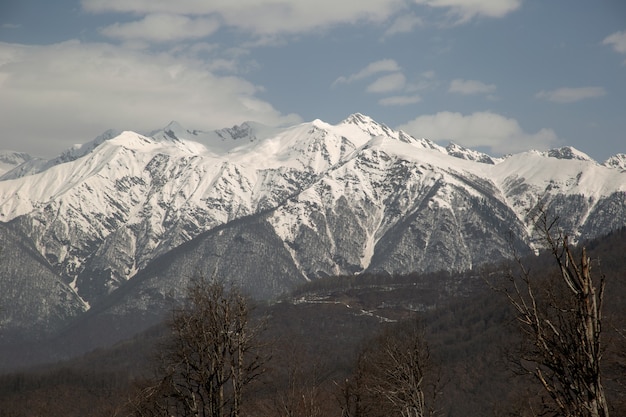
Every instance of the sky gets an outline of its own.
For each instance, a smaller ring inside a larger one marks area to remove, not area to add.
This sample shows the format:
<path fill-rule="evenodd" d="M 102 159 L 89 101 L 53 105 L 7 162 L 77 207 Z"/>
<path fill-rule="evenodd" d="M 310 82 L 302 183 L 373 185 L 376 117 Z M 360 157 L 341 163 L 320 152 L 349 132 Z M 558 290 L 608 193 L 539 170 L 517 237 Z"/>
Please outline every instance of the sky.
<path fill-rule="evenodd" d="M 320 119 L 334 125 L 354 113 L 362 113 L 387 126 L 446 145 L 449 141 L 496 156 L 528 150 L 573 146 L 600 162 L 617 153 L 626 153 L 626 2 L 619 0 L 236 0 L 1 0 L 0 5 L 0 149 L 28 152 L 34 156 L 53 157 L 74 144 L 87 142 L 110 128 L 148 133 L 176 120 L 188 129 L 213 130 L 252 120 L 277 127 Z"/>

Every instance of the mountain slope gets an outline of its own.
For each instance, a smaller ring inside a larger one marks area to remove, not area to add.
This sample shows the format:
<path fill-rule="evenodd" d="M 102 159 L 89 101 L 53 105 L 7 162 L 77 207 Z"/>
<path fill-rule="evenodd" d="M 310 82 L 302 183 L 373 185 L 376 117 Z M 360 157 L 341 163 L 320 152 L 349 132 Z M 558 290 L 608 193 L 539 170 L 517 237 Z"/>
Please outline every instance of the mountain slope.
<path fill-rule="evenodd" d="M 22 329 L 29 329 L 29 333 L 39 338 L 44 338 L 65 326 L 68 321 L 80 315 L 86 308 L 78 296 L 70 287 L 63 283 L 33 246 L 27 237 L 12 229 L 0 223 L 0 329 L 0 341 L 5 342 L 22 337 Z"/>
<path fill-rule="evenodd" d="M 40 255 L 40 259 L 67 290 L 77 296 L 79 309 L 104 303 L 116 289 L 139 284 L 146 290 L 121 308 L 147 310 L 154 300 L 165 300 L 170 293 L 181 294 L 185 281 L 197 274 L 239 281 L 259 298 L 273 297 L 300 282 L 322 276 L 367 271 L 402 273 L 415 271 L 462 270 L 511 255 L 511 246 L 521 253 L 537 250 L 539 242 L 534 238 L 532 212 L 539 206 L 559 215 L 561 228 L 573 239 L 603 235 L 626 224 L 626 174 L 618 162 L 601 165 L 569 146 L 544 152 L 531 151 L 498 159 L 452 144 L 446 148 L 393 130 L 357 113 L 335 126 L 319 120 L 285 128 L 273 128 L 250 122 L 211 132 L 188 130 L 174 122 L 148 136 L 131 132 L 109 133 L 34 167 L 25 162 L 0 180 L 0 221 L 8 223 L 17 235 L 5 234 L 10 241 L 20 236 Z M 75 316 L 75 306 L 70 302 L 64 316 Z"/>
<path fill-rule="evenodd" d="M 362 116 L 355 116 L 335 128 L 318 120 L 279 131 L 254 124 L 208 133 L 186 131 L 175 123 L 149 137 L 126 131 L 113 138 L 98 139 L 86 147 L 89 151 L 77 158 L 66 158 L 66 163 L 55 163 L 41 172 L 3 181 L 0 190 L 0 219 L 13 222 L 35 241 L 35 245 L 64 279 L 75 287 L 85 300 L 94 301 L 133 275 L 151 260 L 204 231 L 237 218 L 275 207 L 304 188 L 326 170 L 336 164 L 377 133 L 387 133 L 401 140 L 410 140 L 407 136 L 390 130 Z M 181 136 L 192 136 L 192 141 Z"/>
<path fill-rule="evenodd" d="M 27 162 L 33 159 L 30 155 L 21 152 L 5 151 L 0 150 L 0 179 L 6 173 Z"/>

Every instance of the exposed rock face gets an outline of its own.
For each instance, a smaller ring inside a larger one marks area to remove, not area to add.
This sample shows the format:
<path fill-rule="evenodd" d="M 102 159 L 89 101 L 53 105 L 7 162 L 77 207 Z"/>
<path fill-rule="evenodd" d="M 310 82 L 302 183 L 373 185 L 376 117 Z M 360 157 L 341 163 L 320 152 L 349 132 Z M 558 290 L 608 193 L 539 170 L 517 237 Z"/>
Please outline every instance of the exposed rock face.
<path fill-rule="evenodd" d="M 27 237 L 5 225 L 0 223 L 0 330 L 0 342 L 3 343 L 22 336 L 21 330 L 28 329 L 28 334 L 43 338 L 61 329 L 71 319 L 85 310 L 85 305 L 71 287 L 65 284 L 51 268 L 47 261 L 40 255 Z"/>

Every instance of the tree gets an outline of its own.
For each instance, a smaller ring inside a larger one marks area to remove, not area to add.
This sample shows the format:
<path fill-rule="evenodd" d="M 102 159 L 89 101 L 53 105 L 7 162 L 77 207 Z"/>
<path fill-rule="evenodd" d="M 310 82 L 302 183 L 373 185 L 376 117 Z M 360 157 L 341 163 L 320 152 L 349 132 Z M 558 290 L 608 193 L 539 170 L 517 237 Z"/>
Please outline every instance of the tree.
<path fill-rule="evenodd" d="M 359 357 L 353 378 L 346 380 L 341 390 L 340 401 L 342 403 L 343 415 L 351 417 L 381 416 L 424 417 L 437 415 L 436 403 L 442 387 L 440 374 L 431 357 L 429 347 L 425 340 L 422 328 L 415 320 L 387 329 L 371 342 Z"/>
<path fill-rule="evenodd" d="M 583 246 L 578 263 L 566 236 L 554 233 L 557 221 L 549 221 L 545 211 L 540 211 L 535 223 L 558 267 L 556 274 L 548 276 L 548 280 L 541 282 L 538 275 L 530 272 L 518 258 L 519 274 L 508 273 L 512 285 L 503 291 L 517 314 L 517 319 L 524 336 L 524 344 L 517 361 L 520 370 L 534 376 L 552 401 L 547 407 L 557 414 L 569 417 L 608 417 L 609 411 L 602 384 L 600 363 L 601 357 L 602 306 L 605 285 L 604 277 L 600 276 L 598 286 L 591 274 L 591 262 Z"/>
<path fill-rule="evenodd" d="M 361 352 L 356 361 L 356 366 L 351 376 L 345 379 L 341 384 L 337 384 L 338 391 L 336 398 L 342 411 L 341 417 L 365 417 L 369 415 L 371 411 L 367 402 L 365 362 L 365 353 Z"/>
<path fill-rule="evenodd" d="M 198 280 L 189 287 L 186 306 L 173 311 L 173 317 L 169 323 L 172 334 L 160 353 L 158 378 L 141 389 L 139 399 L 131 403 L 132 414 L 140 416 L 176 415 L 174 416 L 240 417 L 244 390 L 263 370 L 264 360 L 257 337 L 261 327 L 251 325 L 249 308 L 245 298 L 238 289 L 231 288 L 228 292 L 222 284 L 214 281 Z"/>
<path fill-rule="evenodd" d="M 274 391 L 273 404 L 266 414 L 284 417 L 320 417 L 325 415 L 324 406 L 328 401 L 324 401 L 323 378 L 323 371 L 317 359 L 306 354 L 301 346 L 289 342 L 285 345 L 281 356 L 284 375 L 277 377 L 286 384 Z"/>

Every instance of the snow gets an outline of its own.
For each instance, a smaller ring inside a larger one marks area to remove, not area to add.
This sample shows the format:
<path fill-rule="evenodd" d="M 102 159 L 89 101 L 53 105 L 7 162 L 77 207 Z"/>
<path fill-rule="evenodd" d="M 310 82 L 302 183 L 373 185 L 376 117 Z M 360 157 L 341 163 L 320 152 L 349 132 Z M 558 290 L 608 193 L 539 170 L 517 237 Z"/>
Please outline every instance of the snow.
<path fill-rule="evenodd" d="M 65 159 L 75 159 L 54 165 L 33 175 L 2 181 L 0 189 L 0 220 L 5 221 L 30 212 L 52 200 L 62 199 L 76 190 L 79 185 L 88 182 L 93 189 L 124 176 L 145 177 L 144 166 L 158 154 L 165 154 L 177 159 L 186 158 L 187 166 L 180 167 L 182 178 L 169 190 L 198 202 L 226 175 L 238 173 L 250 183 L 251 189 L 241 188 L 238 192 L 253 195 L 258 202 L 269 189 L 261 187 L 262 171 L 291 169 L 307 171 L 320 175 L 371 149 L 444 172 L 464 173 L 489 180 L 506 196 L 517 178 L 538 194 L 548 191 L 580 194 L 597 199 L 617 191 L 626 191 L 626 178 L 622 166 L 626 157 L 618 155 L 601 166 L 583 153 L 570 147 L 543 152 L 529 151 L 498 160 L 492 165 L 477 161 L 487 155 L 452 144 L 446 149 L 424 139 L 415 139 L 379 123 L 357 112 L 335 126 L 316 120 L 287 128 L 273 128 L 250 122 L 231 128 L 210 132 L 190 131 L 175 122 L 149 136 L 127 131 L 115 135 L 111 130 L 88 143 L 64 152 Z M 334 184 L 331 188 L 335 200 L 346 190 Z M 101 176 L 103 184 L 98 186 L 96 176 Z M 245 201 L 251 197 L 239 196 Z"/>
<path fill-rule="evenodd" d="M 621 153 L 611 157 L 604 162 L 603 165 L 607 167 L 612 168 L 618 169 L 622 171 L 626 170 L 626 154 L 622 153 Z"/>
<path fill-rule="evenodd" d="M 567 146 L 565 147 L 552 149 L 542 153 L 542 155 L 553 158 L 560 159 L 567 159 L 587 161 L 593 161 L 591 157 L 584 153 L 572 147 Z"/>
<path fill-rule="evenodd" d="M 614 192 L 626 190 L 626 175 L 617 172 L 613 169 L 598 164 L 594 161 L 589 159 L 558 159 L 548 156 L 544 153 L 539 153 L 531 151 L 514 155 L 494 166 L 492 174 L 495 183 L 502 187 L 506 181 L 514 177 L 523 178 L 525 183 L 543 192 L 548 188 L 558 187 L 560 191 L 569 194 L 579 194 L 596 197 L 607 196 Z"/>
<path fill-rule="evenodd" d="M 128 277 L 132 276 L 154 256 L 169 248 L 163 241 L 166 237 L 173 242 L 191 239 L 199 233 L 239 217 L 272 207 L 280 207 L 271 220 L 277 234 L 287 242 L 292 241 L 301 223 L 315 229 L 308 214 L 311 209 L 332 210 L 342 196 L 350 201 L 352 210 L 363 213 L 364 240 L 360 257 L 362 268 L 368 267 L 378 239 L 396 219 L 387 219 L 385 209 L 386 199 L 393 195 L 401 217 L 411 206 L 417 194 L 439 182 L 467 190 L 469 195 L 481 198 L 485 192 L 482 187 L 513 209 L 522 223 L 533 198 L 546 194 L 580 194 L 597 201 L 616 192 L 626 192 L 626 155 L 618 155 L 601 165 L 574 148 L 567 147 L 545 152 L 530 151 L 499 159 L 452 144 L 446 149 L 426 139 L 416 139 L 357 113 L 336 125 L 317 120 L 289 127 L 275 128 L 251 122 L 211 132 L 188 130 L 175 121 L 147 135 L 130 132 L 107 132 L 89 143 L 71 148 L 53 160 L 39 162 L 13 178 L 0 181 L 0 221 L 6 222 L 24 214 L 49 221 L 51 225 L 41 224 L 41 231 L 57 226 L 60 241 L 72 243 L 57 249 L 60 261 L 81 265 L 83 259 L 74 254 L 82 243 L 72 237 L 75 232 L 103 240 L 117 228 L 141 225 L 146 228 L 143 247 L 136 242 L 131 245 L 133 263 L 126 267 Z M 411 183 L 394 190 L 389 183 L 389 168 L 406 165 Z M 452 197 L 444 187 L 429 203 L 452 211 Z M 190 224 L 197 229 L 170 236 L 174 228 Z M 28 168 L 28 160 L 14 169 Z M 296 253 L 286 244 L 296 263 Z"/>
<path fill-rule="evenodd" d="M 88 143 L 64 152 L 78 157 L 65 163 L 54 165 L 34 175 L 2 181 L 0 189 L 0 221 L 7 221 L 27 213 L 53 200 L 59 200 L 72 193 L 83 183 L 96 190 L 122 177 L 140 177 L 147 181 L 144 166 L 158 154 L 169 155 L 177 160 L 187 158 L 179 179 L 164 191 L 199 202 L 215 187 L 223 176 L 238 173 L 249 182 L 251 189 L 244 186 L 238 191 L 252 195 L 257 202 L 269 190 L 259 182 L 264 177 L 259 173 L 290 168 L 321 175 L 371 148 L 416 164 L 433 167 L 443 172 L 465 173 L 489 180 L 506 196 L 513 180 L 518 179 L 538 193 L 549 191 L 587 195 L 596 199 L 614 192 L 626 190 L 626 175 L 614 169 L 626 158 L 617 156 L 605 165 L 600 165 L 581 152 L 569 147 L 545 152 L 531 151 L 513 155 L 492 165 L 476 162 L 485 155 L 453 145 L 446 149 L 422 139 L 414 139 L 408 143 L 401 140 L 402 134 L 357 113 L 336 125 L 331 125 L 319 120 L 286 128 L 277 129 L 249 122 L 234 128 L 211 132 L 189 131 L 174 121 L 150 137 L 127 131 L 110 138 L 112 131 Z M 331 188 L 336 200 L 345 190 L 334 184 Z M 447 151 L 468 154 L 466 159 L 449 155 Z M 98 208 L 102 209 L 107 205 L 99 201 Z M 233 138 L 237 131 L 244 136 Z M 251 197 L 240 196 L 246 201 Z"/>

